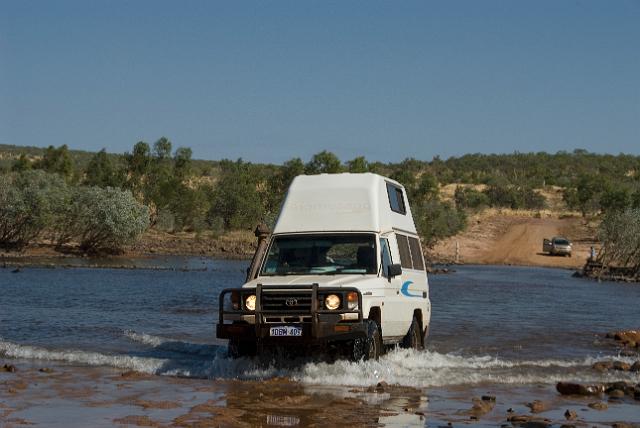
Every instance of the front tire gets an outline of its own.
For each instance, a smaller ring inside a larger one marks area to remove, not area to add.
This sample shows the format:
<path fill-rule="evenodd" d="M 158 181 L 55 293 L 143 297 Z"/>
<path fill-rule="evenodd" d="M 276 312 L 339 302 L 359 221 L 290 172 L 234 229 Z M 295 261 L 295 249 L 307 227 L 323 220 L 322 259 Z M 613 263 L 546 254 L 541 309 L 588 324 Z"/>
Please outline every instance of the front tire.
<path fill-rule="evenodd" d="M 228 344 L 228 350 L 227 350 L 229 357 L 233 358 L 233 359 L 245 357 L 251 357 L 255 356 L 257 352 L 257 348 L 254 342 L 245 341 L 233 338 L 230 338 Z"/>
<path fill-rule="evenodd" d="M 367 333 L 367 337 L 362 339 L 356 339 L 353 343 L 352 359 L 356 361 L 363 360 L 378 360 L 382 352 L 382 340 L 379 327 L 375 321 L 371 320 L 365 320 Z"/>

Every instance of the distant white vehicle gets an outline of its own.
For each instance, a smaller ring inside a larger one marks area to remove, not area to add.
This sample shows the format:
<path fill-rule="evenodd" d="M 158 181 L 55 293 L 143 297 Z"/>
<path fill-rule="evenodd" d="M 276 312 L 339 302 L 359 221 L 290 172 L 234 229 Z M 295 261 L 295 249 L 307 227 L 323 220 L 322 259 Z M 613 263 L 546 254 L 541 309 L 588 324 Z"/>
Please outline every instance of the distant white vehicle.
<path fill-rule="evenodd" d="M 547 239 L 543 239 L 543 252 L 547 252 L 551 255 L 558 255 L 571 257 L 572 253 L 572 246 L 571 242 L 567 239 L 563 237 L 553 237 L 551 240 Z"/>
<path fill-rule="evenodd" d="M 223 290 L 221 294 L 217 337 L 229 339 L 229 351 L 232 356 L 252 355 L 271 347 L 305 349 L 318 346 L 335 350 L 354 359 L 377 359 L 384 349 L 384 345 L 399 344 L 407 348 L 422 349 L 428 334 L 431 315 L 428 281 L 420 243 L 404 188 L 398 182 L 372 173 L 358 174 L 344 173 L 296 177 L 289 188 L 272 236 L 259 247 L 248 274 L 247 282 L 240 288 Z"/>

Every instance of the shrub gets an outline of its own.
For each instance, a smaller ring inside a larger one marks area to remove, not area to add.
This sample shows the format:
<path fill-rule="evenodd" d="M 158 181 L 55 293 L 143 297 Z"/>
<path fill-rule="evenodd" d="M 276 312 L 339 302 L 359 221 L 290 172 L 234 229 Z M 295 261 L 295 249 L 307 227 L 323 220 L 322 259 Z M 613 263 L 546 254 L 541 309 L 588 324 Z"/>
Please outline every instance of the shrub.
<path fill-rule="evenodd" d="M 239 160 L 235 162 L 224 161 L 220 164 L 223 170 L 220 178 L 212 195 L 212 203 L 207 218 L 210 224 L 217 218 L 221 218 L 226 229 L 250 228 L 261 220 L 263 209 L 260 197 L 257 188 L 257 178 L 252 164 Z"/>
<path fill-rule="evenodd" d="M 612 265 L 630 268 L 637 274 L 640 270 L 640 208 L 629 208 L 623 211 L 611 211 L 605 215 L 599 229 L 599 237 L 603 244 L 603 247 L 599 256 L 599 260 L 606 266 Z"/>
<path fill-rule="evenodd" d="M 417 229 L 427 247 L 432 247 L 438 240 L 454 235 L 463 230 L 466 226 L 466 215 L 463 210 L 457 209 L 452 204 L 435 199 L 412 206 L 412 212 Z"/>
<path fill-rule="evenodd" d="M 454 200 L 455 198 L 456 207 L 460 209 L 470 208 L 474 209 L 489 206 L 489 197 L 485 194 L 472 188 L 469 188 L 461 186 L 457 186 L 455 191 Z"/>
<path fill-rule="evenodd" d="M 61 201 L 66 191 L 66 184 L 58 175 L 46 173 L 42 171 L 25 171 L 20 174 L 4 175 L 0 177 L 0 247 L 20 249 L 27 245 L 41 234 L 44 230 L 53 225 L 56 209 L 62 205 Z"/>
<path fill-rule="evenodd" d="M 78 191 L 76 202 L 79 208 L 74 214 L 80 217 L 76 219 L 77 231 L 81 250 L 91 253 L 106 252 L 120 252 L 124 246 L 131 243 L 149 227 L 149 209 L 137 201 L 130 191 L 112 188 L 86 187 Z"/>
<path fill-rule="evenodd" d="M 523 186 L 513 186 L 498 184 L 494 184 L 487 187 L 483 192 L 487 197 L 491 206 L 498 207 L 505 207 L 513 209 L 541 209 L 545 207 L 546 201 L 544 197 L 529 187 Z"/>
<path fill-rule="evenodd" d="M 603 212 L 616 211 L 623 211 L 632 205 L 632 196 L 628 189 L 623 187 L 612 189 L 608 189 L 601 194 L 600 201 L 600 207 Z"/>

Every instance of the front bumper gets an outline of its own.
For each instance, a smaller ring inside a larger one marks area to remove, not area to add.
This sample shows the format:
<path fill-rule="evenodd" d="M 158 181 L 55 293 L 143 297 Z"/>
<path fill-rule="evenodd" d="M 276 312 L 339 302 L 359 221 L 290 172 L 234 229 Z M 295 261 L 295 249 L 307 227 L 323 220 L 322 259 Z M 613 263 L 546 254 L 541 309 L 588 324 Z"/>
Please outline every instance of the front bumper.
<path fill-rule="evenodd" d="M 551 251 L 552 254 L 561 255 L 570 255 L 572 252 L 572 247 L 553 247 Z"/>
<path fill-rule="evenodd" d="M 366 337 L 366 331 L 362 313 L 362 296 L 358 289 L 334 287 L 330 288 L 320 287 L 316 284 L 291 286 L 267 286 L 258 284 L 256 288 L 225 289 L 220 293 L 219 320 L 216 328 L 217 338 L 242 340 L 240 341 L 286 344 L 314 344 L 335 341 L 343 341 Z M 271 337 L 271 327 L 283 326 L 299 326 L 302 330 L 302 336 Z M 341 297 L 341 307 L 335 310 L 329 310 L 324 307 L 324 296 L 335 293 Z M 347 293 L 357 292 L 358 300 L 357 308 L 348 309 L 346 303 Z M 245 297 L 256 294 L 256 306 L 254 311 L 247 310 L 244 306 Z M 287 300 L 297 304 L 284 305 Z M 298 301 L 302 302 L 299 306 Z"/>

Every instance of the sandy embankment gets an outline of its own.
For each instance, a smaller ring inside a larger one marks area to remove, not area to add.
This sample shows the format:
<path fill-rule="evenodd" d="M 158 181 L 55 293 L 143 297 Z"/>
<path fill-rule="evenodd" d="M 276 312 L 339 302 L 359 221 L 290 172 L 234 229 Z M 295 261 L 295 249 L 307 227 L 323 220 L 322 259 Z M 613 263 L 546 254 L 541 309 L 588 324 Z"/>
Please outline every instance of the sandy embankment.
<path fill-rule="evenodd" d="M 156 256 L 174 255 L 179 256 L 209 257 L 229 259 L 249 259 L 253 256 L 256 246 L 256 239 L 253 233 L 248 230 L 231 231 L 223 234 L 215 234 L 211 232 L 196 233 L 190 232 L 171 233 L 150 229 L 141 236 L 136 243 L 129 247 L 123 254 L 111 255 L 89 256 L 78 251 L 77 246 L 71 246 L 65 250 L 59 252 L 50 241 L 43 239 L 19 251 L 4 251 L 0 249 L 0 267 L 4 262 L 8 265 L 29 265 L 36 264 L 73 266 L 77 263 L 77 259 L 96 260 L 110 260 L 114 262 L 141 259 Z M 86 267 L 86 262 L 79 265 Z"/>
<path fill-rule="evenodd" d="M 592 245 L 598 250 L 598 243 L 594 240 L 595 232 L 594 226 L 585 222 L 582 218 L 575 216 L 561 217 L 556 214 L 506 210 L 488 210 L 470 217 L 467 231 L 438 243 L 430 253 L 429 258 L 436 262 L 456 262 L 456 242 L 458 246 L 458 259 L 459 263 L 556 267 L 567 268 L 579 268 L 585 265 Z M 573 242 L 573 257 L 551 256 L 542 252 L 542 242 L 544 238 L 551 238 L 555 236 L 564 236 Z"/>

